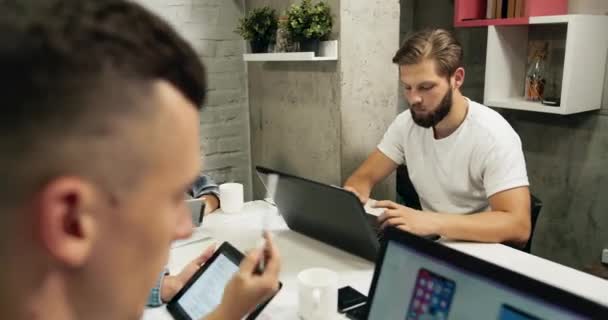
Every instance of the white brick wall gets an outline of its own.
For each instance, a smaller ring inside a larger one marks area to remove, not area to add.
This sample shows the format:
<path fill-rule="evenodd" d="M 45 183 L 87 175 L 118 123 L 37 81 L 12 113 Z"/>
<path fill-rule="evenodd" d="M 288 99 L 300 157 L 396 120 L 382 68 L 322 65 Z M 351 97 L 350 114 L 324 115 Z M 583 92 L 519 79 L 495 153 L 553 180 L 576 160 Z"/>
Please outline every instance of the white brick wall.
<path fill-rule="evenodd" d="M 233 181 L 245 183 L 246 199 L 251 199 L 251 165 L 248 104 L 246 86 L 246 67 L 242 59 L 244 43 L 234 31 L 239 17 L 244 13 L 244 1 L 236 0 L 136 0 L 140 3 L 167 20 L 189 41 L 203 61 L 207 69 L 209 90 L 206 106 L 201 113 L 201 144 L 204 172 L 220 182 Z"/>

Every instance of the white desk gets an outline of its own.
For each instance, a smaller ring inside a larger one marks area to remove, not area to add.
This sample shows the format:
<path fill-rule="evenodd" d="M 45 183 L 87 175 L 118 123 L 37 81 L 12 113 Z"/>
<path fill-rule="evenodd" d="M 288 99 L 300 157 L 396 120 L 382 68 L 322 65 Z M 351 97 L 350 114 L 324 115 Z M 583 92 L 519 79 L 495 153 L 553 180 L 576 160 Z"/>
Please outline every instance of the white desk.
<path fill-rule="evenodd" d="M 241 214 L 227 214 L 219 212 L 205 217 L 202 227 L 193 233 L 193 239 L 201 238 L 202 235 L 211 236 L 213 240 L 208 239 L 172 249 L 170 256 L 169 267 L 172 273 L 179 270 L 211 243 L 216 242 L 228 241 L 242 251 L 253 248 L 260 236 L 264 214 L 273 216 L 270 228 L 273 232 L 282 257 L 281 279 L 284 287 L 268 306 L 261 319 L 297 319 L 297 272 L 310 267 L 325 267 L 337 271 L 340 276 L 340 286 L 350 285 L 367 295 L 370 286 L 374 267 L 373 263 L 289 230 L 273 206 L 263 201 L 255 201 L 246 204 Z M 488 244 L 453 242 L 444 242 L 448 246 L 540 280 L 565 289 L 599 302 L 608 305 L 608 281 L 578 271 L 500 244 Z M 172 319 L 164 308 L 146 309 L 142 320 L 157 320 Z"/>

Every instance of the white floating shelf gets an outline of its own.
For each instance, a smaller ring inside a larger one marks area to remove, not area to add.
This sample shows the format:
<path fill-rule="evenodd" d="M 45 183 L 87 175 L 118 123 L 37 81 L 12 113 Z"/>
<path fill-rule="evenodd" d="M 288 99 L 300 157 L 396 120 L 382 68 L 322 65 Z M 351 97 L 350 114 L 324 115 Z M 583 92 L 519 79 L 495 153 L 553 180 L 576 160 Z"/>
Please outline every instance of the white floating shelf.
<path fill-rule="evenodd" d="M 243 57 L 244 61 L 256 62 L 271 61 L 338 61 L 338 40 L 333 40 L 331 41 L 322 41 L 320 44 L 320 56 L 315 56 L 315 52 L 299 52 L 277 53 L 272 53 L 244 54 Z"/>
<path fill-rule="evenodd" d="M 529 19 L 529 23 L 532 24 L 541 24 L 562 23 L 568 23 L 572 21 L 574 19 L 585 19 L 590 17 L 589 15 L 573 14 L 569 15 L 565 15 L 545 16 L 538 16 L 530 17 Z"/>
<path fill-rule="evenodd" d="M 291 53 L 272 53 L 250 54 L 243 54 L 244 61 L 328 61 L 337 60 L 337 57 L 316 57 L 314 52 L 295 52 Z"/>
<path fill-rule="evenodd" d="M 495 107 L 566 115 L 600 109 L 602 104 L 602 96 L 608 48 L 608 38 L 601 34 L 608 29 L 608 16 L 598 15 L 560 15 L 556 16 L 530 17 L 530 25 L 510 26 L 492 26 L 488 28 L 484 99 L 484 104 Z M 553 80 L 562 85 L 559 89 L 561 106 L 553 107 L 523 100 L 527 65 L 529 40 L 543 40 L 545 39 L 564 43 L 562 61 L 554 61 L 553 68 L 558 71 Z M 531 33 L 534 37 L 530 38 Z"/>
<path fill-rule="evenodd" d="M 510 109 L 528 111 L 548 113 L 557 114 L 566 114 L 568 113 L 564 110 L 568 109 L 561 106 L 551 106 L 545 105 L 539 102 L 526 101 L 523 97 L 519 98 L 514 97 L 501 100 L 494 100 L 484 101 L 485 105 L 498 108 Z"/>

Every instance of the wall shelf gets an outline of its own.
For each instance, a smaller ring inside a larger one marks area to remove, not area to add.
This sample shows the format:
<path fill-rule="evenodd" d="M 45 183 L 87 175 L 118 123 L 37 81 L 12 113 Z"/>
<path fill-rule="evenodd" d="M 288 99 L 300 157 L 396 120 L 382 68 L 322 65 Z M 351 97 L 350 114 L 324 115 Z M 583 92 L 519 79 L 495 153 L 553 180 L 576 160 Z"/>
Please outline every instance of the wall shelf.
<path fill-rule="evenodd" d="M 484 100 L 484 104 L 497 108 L 510 109 L 517 110 L 538 112 L 556 114 L 565 114 L 564 111 L 565 109 L 558 106 L 551 106 L 545 105 L 539 102 L 533 102 L 525 100 L 523 97 L 513 97 L 500 100 Z"/>
<path fill-rule="evenodd" d="M 516 18 L 494 19 L 480 19 L 462 20 L 456 23 L 455 22 L 455 27 L 483 27 L 491 25 L 525 25 L 529 23 L 529 17 L 518 17 Z"/>
<path fill-rule="evenodd" d="M 455 0 L 454 9 L 454 27 L 481 27 L 493 25 L 521 25 L 528 24 L 533 17 L 563 15 L 567 14 L 568 10 L 568 0 L 524 0 L 522 10 L 523 15 L 517 17 L 488 19 L 488 10 L 489 0 Z M 502 0 L 505 6 L 509 4 L 510 0 Z"/>
<path fill-rule="evenodd" d="M 288 61 L 338 61 L 338 40 L 332 40 L 330 41 L 321 41 L 320 46 L 320 55 L 316 57 L 314 52 L 299 52 L 277 53 L 258 53 L 254 54 L 250 53 L 243 55 L 243 60 L 251 62 Z"/>
<path fill-rule="evenodd" d="M 530 24 L 542 24 L 563 23 L 568 23 L 582 18 L 589 17 L 598 17 L 593 15 L 585 15 L 574 14 L 570 15 L 564 15 L 546 16 L 542 16 L 530 17 Z"/>
<path fill-rule="evenodd" d="M 602 32 L 608 29 L 608 16 L 596 15 L 561 15 L 557 16 L 530 17 L 530 25 L 518 26 L 489 26 L 488 31 L 484 99 L 484 104 L 493 107 L 559 114 L 565 115 L 600 109 L 602 102 L 602 97 L 608 48 L 608 39 Z M 550 51 L 554 56 L 546 71 L 553 71 L 553 79 L 562 104 L 557 107 L 543 105 L 539 103 L 524 101 L 523 96 L 528 60 L 528 47 L 531 41 L 552 41 L 558 45 Z"/>

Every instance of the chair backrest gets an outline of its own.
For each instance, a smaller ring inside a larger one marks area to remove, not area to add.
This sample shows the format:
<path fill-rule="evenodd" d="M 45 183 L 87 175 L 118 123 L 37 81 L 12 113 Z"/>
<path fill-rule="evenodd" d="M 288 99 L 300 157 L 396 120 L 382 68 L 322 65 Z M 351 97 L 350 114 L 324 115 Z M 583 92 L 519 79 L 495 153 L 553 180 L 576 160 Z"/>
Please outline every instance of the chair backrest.
<path fill-rule="evenodd" d="M 421 210 L 421 207 L 419 197 L 409 177 L 406 165 L 400 165 L 397 169 L 396 185 L 397 193 L 401 199 L 402 204 L 414 209 Z M 526 252 L 530 254 L 532 240 L 534 233 L 536 224 L 542 208 L 542 201 L 535 196 L 531 194 L 530 204 L 531 202 L 531 233 L 528 241 L 524 247 L 513 247 Z"/>
<path fill-rule="evenodd" d="M 530 194 L 531 196 L 530 203 L 531 201 L 531 233 L 527 243 L 526 244 L 522 250 L 528 253 L 532 252 L 531 251 L 531 246 L 533 237 L 535 230 L 536 224 L 542 208 L 542 201 L 532 194 Z"/>
<path fill-rule="evenodd" d="M 406 206 L 417 210 L 421 210 L 420 200 L 418 195 L 409 177 L 407 166 L 403 165 L 399 165 L 397 169 L 396 176 L 396 187 L 397 193 L 401 200 L 402 204 Z"/>

